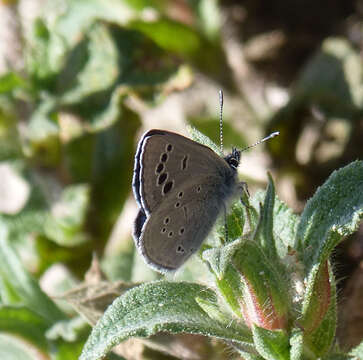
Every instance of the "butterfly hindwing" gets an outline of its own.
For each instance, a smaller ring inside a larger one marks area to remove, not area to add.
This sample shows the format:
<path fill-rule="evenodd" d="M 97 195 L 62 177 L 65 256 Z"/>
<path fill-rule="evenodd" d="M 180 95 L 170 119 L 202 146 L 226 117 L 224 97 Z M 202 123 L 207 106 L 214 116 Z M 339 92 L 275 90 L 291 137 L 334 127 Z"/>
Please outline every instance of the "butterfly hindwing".
<path fill-rule="evenodd" d="M 148 263 L 159 271 L 172 270 L 176 269 L 186 261 L 191 255 L 197 251 L 205 237 L 207 236 L 223 206 L 223 201 L 216 190 L 217 178 L 213 181 L 205 182 L 204 177 L 200 177 L 191 178 L 181 187 L 176 188 L 170 195 L 167 200 L 163 201 L 151 216 L 147 218 L 140 236 L 139 247 L 144 257 Z"/>

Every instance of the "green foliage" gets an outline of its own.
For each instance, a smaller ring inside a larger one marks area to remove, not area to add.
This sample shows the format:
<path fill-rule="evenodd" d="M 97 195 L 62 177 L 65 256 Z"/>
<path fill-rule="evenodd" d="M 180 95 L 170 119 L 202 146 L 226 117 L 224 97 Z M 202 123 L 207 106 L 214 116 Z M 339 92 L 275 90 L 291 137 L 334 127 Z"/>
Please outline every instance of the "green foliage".
<path fill-rule="evenodd" d="M 301 236 L 307 239 L 307 234 L 322 247 L 326 240 L 318 231 L 314 235 L 310 227 L 304 228 L 305 222 L 314 222 L 314 215 L 327 205 L 317 200 L 323 195 L 328 198 L 334 198 L 337 204 L 353 201 L 363 190 L 363 162 L 355 162 L 334 172 L 308 204 L 301 219 L 292 213 L 276 196 L 271 177 L 264 196 L 259 192 L 249 204 L 256 204 L 256 209 L 246 208 L 247 212 L 258 214 L 259 220 L 250 228 L 245 230 L 241 239 L 214 247 L 206 246 L 202 252 L 202 257 L 214 275 L 219 295 L 224 298 L 233 313 L 252 328 L 248 331 L 239 321 L 233 326 L 234 338 L 228 334 L 232 327 L 224 328 L 222 338 L 236 343 L 236 349 L 247 358 L 258 358 L 254 352 L 242 350 L 238 342 L 249 344 L 252 336 L 255 349 L 263 359 L 299 359 L 325 357 L 334 357 L 331 351 L 336 327 L 336 293 L 334 276 L 326 259 L 339 241 L 335 241 L 324 258 L 316 255 L 311 268 L 304 265 L 304 250 L 294 246 L 294 238 Z M 221 338 L 217 325 L 233 320 L 231 313 L 216 303 L 216 295 L 207 289 L 201 290 L 200 285 L 175 282 L 159 281 L 138 287 L 125 293 L 114 302 L 94 328 L 83 351 L 83 358 L 97 359 L 118 342 L 132 336 L 149 336 L 159 331 L 201 333 Z M 348 206 L 336 207 L 336 216 L 332 215 L 319 224 L 328 230 L 342 228 L 344 232 L 337 232 L 341 239 L 356 229 L 363 204 L 359 201 L 353 208 Z M 229 223 L 232 233 L 246 223 L 238 208 L 234 219 L 241 219 L 239 224 Z M 298 292 L 299 278 L 308 280 L 306 286 Z M 349 194 L 343 185 L 348 179 L 353 179 L 349 189 L 354 192 Z M 202 309 L 213 321 L 213 326 L 204 318 L 200 318 Z M 336 191 L 340 184 L 344 191 Z M 282 240 L 280 230 L 284 227 L 284 231 Z M 242 338 L 237 337 L 238 331 L 243 334 Z M 315 246 L 318 255 L 321 247 Z M 190 316 L 199 323 L 192 322 Z M 356 219 L 353 225 L 351 219 Z M 202 294 L 208 297 L 200 298 Z"/>
<path fill-rule="evenodd" d="M 81 359 L 98 359 L 105 355 L 114 345 L 131 336 L 146 337 L 161 331 L 167 331 L 173 333 L 185 332 L 213 336 L 237 342 L 248 343 L 251 339 L 242 328 L 233 326 L 227 327 L 228 322 L 221 323 L 204 312 L 196 300 L 197 298 L 210 302 L 216 302 L 216 294 L 204 286 L 181 282 L 171 282 L 161 281 L 145 284 L 131 290 L 113 302 L 93 331 L 82 353 Z"/>
<path fill-rule="evenodd" d="M 115 224 L 129 196 L 136 136 L 141 124 L 136 104 L 143 108 L 159 104 L 172 91 L 185 89 L 193 79 L 193 68 L 231 90 L 235 89 L 222 45 L 220 32 L 221 20 L 217 0 L 203 0 L 189 2 L 193 27 L 168 16 L 168 2 L 137 0 L 63 0 L 63 7 L 52 6 L 51 14 L 35 20 L 29 33 L 24 34 L 24 69 L 20 72 L 12 70 L 0 76 L 0 354 L 0 358 L 34 359 L 39 357 L 63 360 L 98 359 L 112 350 L 113 346 L 135 337 L 151 339 L 146 346 L 166 350 L 159 332 L 170 333 L 168 341 L 180 347 L 178 335 L 187 333 L 216 338 L 234 348 L 244 359 L 363 359 L 362 344 L 345 354 L 338 351 L 334 344 L 337 316 L 336 283 L 329 258 L 335 247 L 358 228 L 363 212 L 363 162 L 356 161 L 332 173 L 307 204 L 301 216 L 296 215 L 277 197 L 271 175 L 266 191 L 257 191 L 251 199 L 242 193 L 243 205 L 239 200 L 232 204 L 226 218 L 228 238 L 223 220 L 218 223 L 197 256 L 176 276 L 189 281 L 158 280 L 140 284 L 140 280 L 154 280 L 161 277 L 140 263 L 129 235 L 117 250 L 101 257 L 102 269 L 114 283 L 110 283 L 100 269 L 88 271 L 85 283 L 59 297 L 49 298 L 39 279 L 52 265 L 62 263 L 67 269 L 65 276 L 69 281 L 73 274 L 83 277 L 93 251 L 101 254 L 115 231 Z M 317 108 L 330 123 L 337 117 L 344 119 L 353 133 L 362 115 L 362 67 L 358 51 L 344 39 L 325 39 L 317 52 L 304 67 L 292 90 L 288 103 L 273 115 L 269 126 L 281 131 L 281 138 L 270 147 L 282 163 L 295 155 L 298 138 L 303 130 L 301 114 L 312 106 Z M 231 125 L 225 125 L 225 143 L 243 147 L 247 144 Z M 221 148 L 199 131 L 191 127 L 191 137 L 222 155 Z M 215 120 L 194 117 L 190 124 L 215 133 Z M 58 291 L 61 286 L 55 281 L 49 280 Z M 111 353 L 108 358 L 122 358 Z M 199 284 L 207 279 L 209 286 Z"/>

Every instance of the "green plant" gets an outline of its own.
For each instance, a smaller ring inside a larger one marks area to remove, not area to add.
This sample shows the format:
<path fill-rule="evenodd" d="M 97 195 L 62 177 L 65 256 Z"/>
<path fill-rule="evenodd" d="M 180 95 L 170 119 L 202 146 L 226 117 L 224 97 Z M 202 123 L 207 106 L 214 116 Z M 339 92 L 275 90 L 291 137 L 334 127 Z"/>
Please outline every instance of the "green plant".
<path fill-rule="evenodd" d="M 227 64 L 225 47 L 234 43 L 222 41 L 220 11 L 216 0 L 187 1 L 190 7 L 171 20 L 169 4 L 182 2 L 130 0 L 52 0 L 30 31 L 19 34 L 24 66 L 20 72 L 10 69 L 0 79 L 0 358 L 75 360 L 81 355 L 91 359 L 111 350 L 113 343 L 131 347 L 126 339 L 141 337 L 146 350 L 155 349 L 185 359 L 171 348 L 176 342 L 179 347 L 202 342 L 201 338 L 181 336 L 187 332 L 222 339 L 200 357 L 210 359 L 223 341 L 247 359 L 276 358 L 307 359 L 320 357 L 324 359 L 362 358 L 362 344 L 345 355 L 334 342 L 337 309 L 333 267 L 328 259 L 336 244 L 357 228 L 362 212 L 362 162 L 355 162 L 335 172 L 310 201 L 301 217 L 296 216 L 275 196 L 271 178 L 267 190 L 244 200 L 250 207 L 233 204 L 228 220 L 228 244 L 222 224 L 218 224 L 198 256 L 191 259 L 177 281 L 157 280 L 159 276 L 140 263 L 130 238 L 122 239 L 115 248 L 107 249 L 118 217 L 129 195 L 136 135 L 142 119 L 129 100 L 148 106 L 160 103 L 174 90 L 183 90 L 191 84 L 195 70 L 233 92 L 241 81 Z M 362 113 L 361 68 L 359 49 L 347 39 L 327 38 L 308 64 L 304 66 L 294 88 L 287 90 L 291 100 L 278 109 L 252 101 L 261 90 L 254 88 L 261 76 L 254 73 L 245 91 L 237 91 L 238 102 L 245 100 L 246 126 L 242 134 L 230 124 L 224 127 L 226 143 L 244 147 L 249 129 L 263 131 L 269 126 L 282 132 L 279 141 L 270 144 L 270 150 L 281 163 L 291 169 L 300 137 L 306 125 L 306 112 L 312 108 L 325 119 L 315 130 L 319 135 L 322 127 L 326 136 L 316 136 L 316 142 L 330 143 L 331 123 L 348 125 L 344 129 L 355 142 L 346 141 L 344 148 L 354 150 L 353 155 L 327 165 L 314 159 L 317 146 L 309 146 L 308 166 L 299 166 L 299 178 L 304 186 L 319 174 L 318 183 L 348 159 L 360 157 L 359 121 Z M 203 114 L 189 118 L 189 122 L 211 135 L 216 134 L 216 121 Z M 83 284 L 79 285 L 94 251 L 101 255 L 101 264 L 94 263 Z M 208 139 L 194 131 L 193 136 L 211 147 Z M 141 356 L 160 360 L 161 352 Z M 17 1 L 5 1 L 1 6 L 16 6 Z M 285 74 L 285 69 L 274 68 L 274 73 Z M 95 327 L 86 345 L 90 330 L 88 323 Z M 114 353 L 109 353 L 108 358 L 121 359 Z M 339 140 L 345 137 L 338 126 Z M 245 48 L 244 38 L 239 45 Z"/>
<path fill-rule="evenodd" d="M 341 353 L 334 341 L 337 318 L 335 277 L 329 257 L 337 244 L 356 230 L 363 215 L 363 162 L 356 161 L 332 174 L 309 201 L 300 217 L 294 214 L 277 198 L 271 177 L 266 191 L 255 194 L 246 208 L 236 202 L 227 220 L 229 233 L 228 244 L 220 228 L 213 234 L 220 240 L 218 245 L 204 245 L 199 254 L 213 275 L 215 283 L 214 289 L 197 283 L 161 280 L 140 285 L 126 292 L 112 303 L 94 328 L 83 350 L 81 359 L 99 359 L 120 342 L 131 337 L 147 337 L 160 332 L 201 334 L 222 339 L 233 346 L 245 359 L 345 359 L 363 356 L 359 347 L 348 354 Z M 227 304 L 228 312 L 223 306 L 222 301 Z"/>

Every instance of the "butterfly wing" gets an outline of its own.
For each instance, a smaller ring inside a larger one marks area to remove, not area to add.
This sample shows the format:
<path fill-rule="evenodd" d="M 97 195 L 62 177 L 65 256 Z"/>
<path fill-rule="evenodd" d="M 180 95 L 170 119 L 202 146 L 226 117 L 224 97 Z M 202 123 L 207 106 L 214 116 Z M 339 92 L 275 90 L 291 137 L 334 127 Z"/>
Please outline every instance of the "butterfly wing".
<path fill-rule="evenodd" d="M 133 187 L 135 198 L 146 215 L 154 211 L 161 203 L 169 192 L 173 189 L 180 186 L 191 176 L 202 174 L 206 176 L 219 176 L 215 174 L 222 172 L 230 172 L 231 170 L 226 161 L 209 148 L 185 137 L 174 133 L 163 130 L 150 130 L 143 137 L 139 143 L 135 158 L 135 162 L 133 180 Z"/>
<path fill-rule="evenodd" d="M 194 253 L 197 251 L 203 241 L 206 237 L 213 226 L 220 212 L 224 205 L 224 199 L 217 190 L 221 179 L 218 177 L 212 177 L 198 176 L 196 177 L 191 177 L 184 183 L 182 187 L 176 187 L 152 214 L 153 215 L 146 218 L 140 210 L 138 218 L 143 224 L 139 231 L 139 235 L 136 242 L 139 249 L 147 263 L 159 271 L 164 272 L 177 269 Z"/>

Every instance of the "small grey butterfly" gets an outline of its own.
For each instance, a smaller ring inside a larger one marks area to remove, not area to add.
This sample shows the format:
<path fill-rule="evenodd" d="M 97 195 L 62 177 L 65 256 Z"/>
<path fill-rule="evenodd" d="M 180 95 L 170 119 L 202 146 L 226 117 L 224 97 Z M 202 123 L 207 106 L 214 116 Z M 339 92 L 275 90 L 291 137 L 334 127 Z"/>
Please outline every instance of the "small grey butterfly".
<path fill-rule="evenodd" d="M 210 148 L 176 133 L 164 130 L 153 129 L 145 133 L 138 144 L 135 160 L 132 186 L 135 198 L 140 208 L 134 224 L 133 236 L 137 247 L 147 264 L 156 270 L 163 273 L 178 269 L 191 255 L 197 251 L 216 221 L 218 216 L 230 198 L 242 192 L 247 183 L 237 181 L 237 168 L 240 162 L 241 150 L 233 149 L 231 153 L 225 157 L 221 157 Z M 278 134 L 275 133 L 257 143 L 259 143 Z"/>

